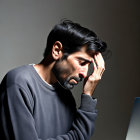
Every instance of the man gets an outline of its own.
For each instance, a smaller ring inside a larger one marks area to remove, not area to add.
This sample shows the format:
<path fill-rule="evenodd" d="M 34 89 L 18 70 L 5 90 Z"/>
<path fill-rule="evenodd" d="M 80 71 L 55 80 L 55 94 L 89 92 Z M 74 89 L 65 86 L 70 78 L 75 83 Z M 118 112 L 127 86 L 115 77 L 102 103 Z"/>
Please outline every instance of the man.
<path fill-rule="evenodd" d="M 95 33 L 90 30 L 70 21 L 63 21 L 62 23 L 58 24 L 53 28 L 48 37 L 46 49 L 44 53 L 44 59 L 38 64 L 27 65 L 19 67 L 7 73 L 2 82 L 0 88 L 0 139 L 3 140 L 88 140 L 92 134 L 94 129 L 94 122 L 96 118 L 97 114 L 96 107 L 97 100 L 92 97 L 94 91 L 99 80 L 100 80 L 105 69 L 104 62 L 101 52 L 105 51 L 106 47 L 106 44 L 100 40 L 98 38 Z M 81 103 L 80 107 L 76 110 L 76 105 L 73 97 L 70 91 L 73 87 L 79 83 L 84 78 L 83 87 L 83 92 L 81 95 Z M 87 76 L 89 66 L 92 62 L 94 70 L 91 75 Z"/>

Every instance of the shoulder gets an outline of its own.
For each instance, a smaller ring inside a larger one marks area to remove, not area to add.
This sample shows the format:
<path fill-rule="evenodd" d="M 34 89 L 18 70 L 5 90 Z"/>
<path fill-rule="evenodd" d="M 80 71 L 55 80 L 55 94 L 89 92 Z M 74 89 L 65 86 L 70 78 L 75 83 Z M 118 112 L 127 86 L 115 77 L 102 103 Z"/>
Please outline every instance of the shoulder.
<path fill-rule="evenodd" d="M 32 73 L 31 68 L 33 66 L 29 65 L 23 65 L 25 66 L 21 66 L 13 69 L 8 72 L 5 76 L 0 85 L 0 100 L 3 100 L 4 102 L 4 98 L 8 98 L 8 102 L 11 102 L 13 104 L 18 102 L 16 101 L 21 101 L 18 103 L 22 103 L 24 101 L 29 108 L 32 109 L 28 106 L 33 105 L 33 97 L 28 87 L 29 84 L 31 80 L 30 80 L 32 76 L 31 75 L 31 71 Z"/>
<path fill-rule="evenodd" d="M 19 67 L 18 67 L 11 70 L 7 73 L 4 79 L 4 81 L 5 81 L 7 86 L 10 86 L 15 84 L 22 85 L 23 83 L 24 82 L 25 82 L 29 79 L 31 74 L 30 75 L 31 72 L 30 67 L 32 66 L 28 65 L 24 65 Z"/>

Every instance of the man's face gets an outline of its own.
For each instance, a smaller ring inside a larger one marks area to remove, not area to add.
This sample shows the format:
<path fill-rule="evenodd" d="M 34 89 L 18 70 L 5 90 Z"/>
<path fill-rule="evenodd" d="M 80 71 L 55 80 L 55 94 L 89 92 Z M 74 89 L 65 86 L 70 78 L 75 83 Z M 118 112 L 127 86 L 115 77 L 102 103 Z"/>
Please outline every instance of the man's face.
<path fill-rule="evenodd" d="M 56 76 L 57 80 L 60 84 L 60 85 L 66 89 L 72 89 L 76 84 L 77 86 L 78 82 L 82 81 L 82 79 L 86 77 L 88 72 L 89 65 L 92 61 L 93 58 L 87 53 L 85 47 L 81 47 L 83 48 L 79 51 L 69 55 L 66 59 L 61 59 L 57 60 L 53 68 L 54 75 Z"/>

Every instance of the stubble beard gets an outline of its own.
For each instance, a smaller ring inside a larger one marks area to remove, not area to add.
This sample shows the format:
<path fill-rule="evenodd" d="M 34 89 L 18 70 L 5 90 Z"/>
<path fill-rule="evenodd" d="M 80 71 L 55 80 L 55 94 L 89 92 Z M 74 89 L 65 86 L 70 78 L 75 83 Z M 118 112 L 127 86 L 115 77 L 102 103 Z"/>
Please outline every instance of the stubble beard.
<path fill-rule="evenodd" d="M 70 76 L 71 72 L 70 68 L 65 68 L 60 65 L 60 63 L 63 61 L 59 60 L 57 61 L 56 61 L 55 65 L 54 65 L 52 70 L 59 84 L 64 88 L 68 90 L 73 89 L 75 85 L 79 84 L 77 83 L 83 80 L 82 79 L 82 78 L 74 76 Z M 71 79 L 72 81 L 72 79 L 76 81 L 76 83 L 74 82 L 70 82 Z M 63 76 L 64 74 L 65 76 L 66 77 Z"/>

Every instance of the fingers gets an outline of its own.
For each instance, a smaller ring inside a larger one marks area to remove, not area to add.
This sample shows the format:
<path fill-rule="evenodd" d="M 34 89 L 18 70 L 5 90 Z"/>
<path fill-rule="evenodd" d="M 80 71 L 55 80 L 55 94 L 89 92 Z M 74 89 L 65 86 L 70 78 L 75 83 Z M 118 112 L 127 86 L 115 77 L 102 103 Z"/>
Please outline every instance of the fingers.
<path fill-rule="evenodd" d="M 98 53 L 94 55 L 94 59 L 92 61 L 94 69 L 93 75 L 101 76 L 99 77 L 101 78 L 103 73 L 105 69 L 105 63 L 103 58 L 101 54 L 102 53 Z"/>
<path fill-rule="evenodd" d="M 96 64 L 93 58 L 92 61 L 94 70 L 94 72 L 97 68 Z"/>
<path fill-rule="evenodd" d="M 103 58 L 101 54 L 102 53 L 97 53 L 95 56 L 94 54 L 94 58 L 96 62 L 98 68 L 100 68 L 100 67 L 105 69 L 105 63 Z"/>
<path fill-rule="evenodd" d="M 98 83 L 101 79 L 103 73 L 105 69 L 105 64 L 102 56 L 101 53 L 97 53 L 96 55 L 95 53 L 93 60 L 92 58 L 93 67 L 94 69 L 92 74 L 87 77 L 84 81 L 84 84 L 83 93 L 93 96 L 92 95 Z"/>

